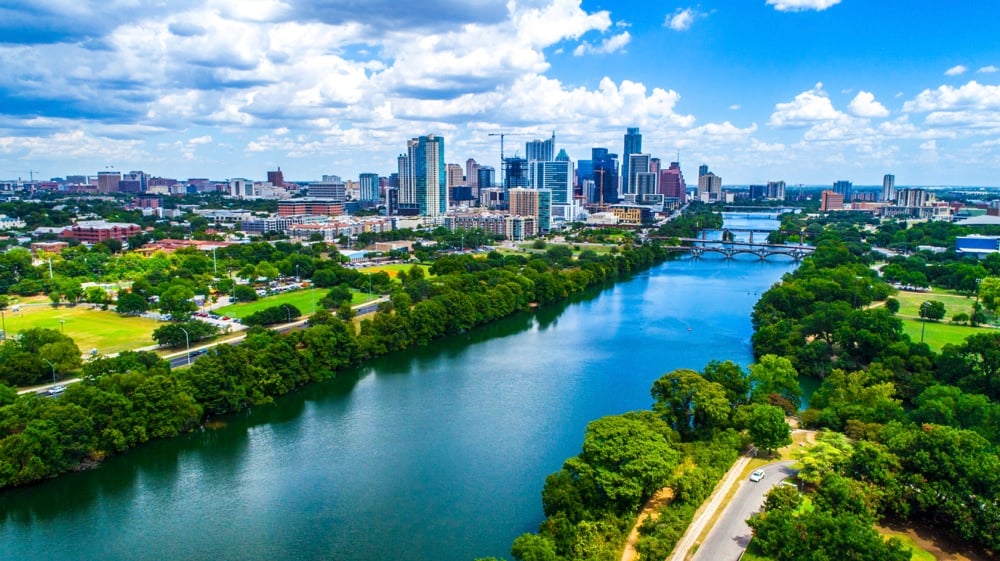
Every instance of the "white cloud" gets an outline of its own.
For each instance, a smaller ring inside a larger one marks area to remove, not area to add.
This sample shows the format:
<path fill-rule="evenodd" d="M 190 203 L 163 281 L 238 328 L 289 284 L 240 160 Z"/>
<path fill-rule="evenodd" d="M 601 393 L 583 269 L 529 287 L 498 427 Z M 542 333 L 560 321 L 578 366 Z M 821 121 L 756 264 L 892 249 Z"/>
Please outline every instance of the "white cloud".
<path fill-rule="evenodd" d="M 957 65 L 950 68 L 945 71 L 945 75 L 951 76 L 955 76 L 963 74 L 969 69 L 963 65 Z"/>
<path fill-rule="evenodd" d="M 741 109 L 741 105 L 739 104 L 733 104 L 729 106 L 730 111 L 731 110 L 737 110 Z"/>
<path fill-rule="evenodd" d="M 957 88 L 945 84 L 934 90 L 926 89 L 914 99 L 904 103 L 903 112 L 953 111 L 963 109 L 1000 109 L 1000 85 L 984 85 L 971 81 Z"/>
<path fill-rule="evenodd" d="M 990 65 L 979 68 L 977 72 L 980 73 L 994 73 L 1000 70 L 997 66 L 993 65 Z"/>
<path fill-rule="evenodd" d="M 691 8 L 679 8 L 672 14 L 668 14 L 664 22 L 664 26 L 676 31 L 685 31 L 689 29 L 700 14 L 695 10 Z"/>
<path fill-rule="evenodd" d="M 598 45 L 592 45 L 588 42 L 584 42 L 577 46 L 573 52 L 574 56 L 581 56 L 585 54 L 611 54 L 622 50 L 631 41 L 631 35 L 627 30 L 621 33 L 607 38 Z"/>
<path fill-rule="evenodd" d="M 837 121 L 851 119 L 848 115 L 836 110 L 828 96 L 822 89 L 822 83 L 817 83 L 813 89 L 798 94 L 793 101 L 785 103 L 777 103 L 768 123 L 770 126 L 782 128 L 810 126 L 820 122 L 833 120 Z"/>
<path fill-rule="evenodd" d="M 889 113 L 888 109 L 876 100 L 874 94 L 861 89 L 847 107 L 855 116 L 867 118 L 878 118 L 887 117 Z"/>
<path fill-rule="evenodd" d="M 841 0 L 767 0 L 766 4 L 774 6 L 775 10 L 793 12 L 811 10 L 821 11 L 840 3 Z"/>

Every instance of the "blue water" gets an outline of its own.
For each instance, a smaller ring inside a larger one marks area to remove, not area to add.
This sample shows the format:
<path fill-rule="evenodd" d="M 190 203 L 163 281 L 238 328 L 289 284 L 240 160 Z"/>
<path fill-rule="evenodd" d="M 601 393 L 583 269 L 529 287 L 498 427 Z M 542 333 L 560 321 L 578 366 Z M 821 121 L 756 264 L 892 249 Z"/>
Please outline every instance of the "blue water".
<path fill-rule="evenodd" d="M 108 461 L 96 470 L 67 475 L 37 486 L 0 493 L 0 559 L 103 560 L 190 559 L 303 560 L 307 559 L 468 561 L 479 556 L 508 556 L 512 539 L 536 528 L 543 517 L 539 495 L 546 476 L 579 451 L 586 423 L 601 416 L 650 407 L 650 384 L 663 373 L 680 367 L 700 369 L 711 359 L 751 362 L 749 313 L 759 294 L 795 266 L 789 261 L 728 261 L 710 258 L 672 262 L 574 302 L 513 317 L 463 336 L 380 359 L 329 383 L 313 385 L 272 405 L 226 419 L 226 426 L 148 445 Z"/>

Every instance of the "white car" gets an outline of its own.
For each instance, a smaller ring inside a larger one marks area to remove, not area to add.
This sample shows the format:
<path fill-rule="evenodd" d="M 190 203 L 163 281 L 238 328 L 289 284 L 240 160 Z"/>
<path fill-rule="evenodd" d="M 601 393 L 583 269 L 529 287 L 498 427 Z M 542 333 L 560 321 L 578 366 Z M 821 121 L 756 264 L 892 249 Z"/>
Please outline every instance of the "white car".
<path fill-rule="evenodd" d="M 750 475 L 749 480 L 752 482 L 758 482 L 762 480 L 765 474 L 765 471 L 761 469 L 755 471 Z"/>

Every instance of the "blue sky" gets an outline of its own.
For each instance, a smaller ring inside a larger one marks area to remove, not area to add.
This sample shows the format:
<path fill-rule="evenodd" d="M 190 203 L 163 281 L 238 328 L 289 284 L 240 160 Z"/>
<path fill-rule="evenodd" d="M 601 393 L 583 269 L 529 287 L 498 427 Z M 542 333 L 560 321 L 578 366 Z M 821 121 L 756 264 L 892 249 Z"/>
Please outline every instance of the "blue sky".
<path fill-rule="evenodd" d="M 523 152 L 523 142 L 556 131 L 558 145 L 575 160 L 588 157 L 593 145 L 621 152 L 625 127 L 640 126 L 644 150 L 669 162 L 678 152 L 689 180 L 703 162 L 732 185 L 781 179 L 791 184 L 829 184 L 838 179 L 878 185 L 884 173 L 895 173 L 898 185 L 1000 185 L 1000 33 L 1000 2 L 977 0 L 741 0 L 686 2 L 559 0 L 311 0 L 9 0 L 0 3 L 0 178 L 94 174 L 109 167 L 171 177 L 260 178 L 279 165 L 289 179 L 312 180 L 329 173 L 355 179 L 360 172 L 390 173 L 408 138 L 432 132 L 446 137 L 446 161 L 463 164 L 467 158 L 497 166 L 500 142 L 490 132 L 508 132 L 506 152 Z"/>

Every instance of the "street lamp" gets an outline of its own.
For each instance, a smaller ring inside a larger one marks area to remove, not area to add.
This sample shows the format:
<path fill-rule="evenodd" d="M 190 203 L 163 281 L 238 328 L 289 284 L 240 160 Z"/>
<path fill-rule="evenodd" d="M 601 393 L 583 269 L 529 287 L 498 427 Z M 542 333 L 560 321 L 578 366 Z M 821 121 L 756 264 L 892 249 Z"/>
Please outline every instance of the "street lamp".
<path fill-rule="evenodd" d="M 54 364 L 46 358 L 42 358 L 42 360 L 49 364 L 52 370 L 52 380 L 54 384 L 56 381 L 56 376 Z"/>
<path fill-rule="evenodd" d="M 65 323 L 65 320 L 59 320 L 59 322 L 61 325 L 61 331 L 64 335 L 65 331 L 64 327 Z"/>
<path fill-rule="evenodd" d="M 184 328 L 178 325 L 178 328 L 182 330 L 185 334 L 186 346 L 187 361 L 187 365 L 191 365 L 190 347 L 189 332 Z"/>
<path fill-rule="evenodd" d="M 373 291 L 372 288 L 372 280 L 371 273 L 370 271 L 366 274 L 368 274 L 369 284 L 369 295 L 371 295 Z"/>
<path fill-rule="evenodd" d="M 290 309 L 287 304 L 282 304 L 281 306 L 285 309 L 286 313 L 286 319 L 287 323 L 290 323 Z"/>
<path fill-rule="evenodd" d="M 0 340 L 6 341 L 6 336 L 5 319 L 4 312 L 3 308 L 0 308 Z"/>

